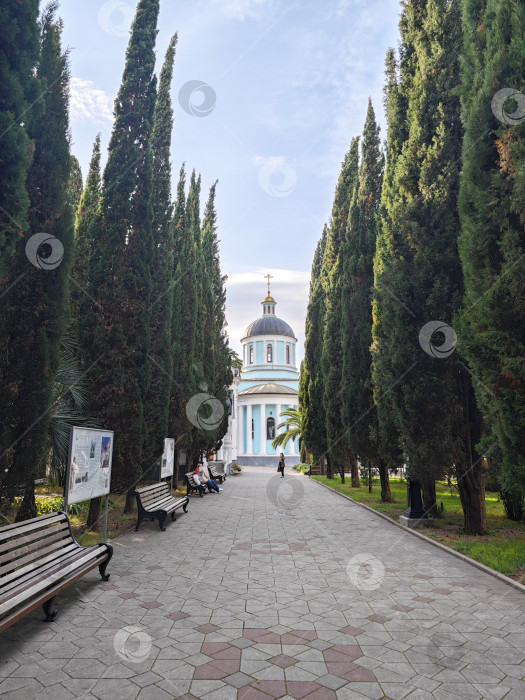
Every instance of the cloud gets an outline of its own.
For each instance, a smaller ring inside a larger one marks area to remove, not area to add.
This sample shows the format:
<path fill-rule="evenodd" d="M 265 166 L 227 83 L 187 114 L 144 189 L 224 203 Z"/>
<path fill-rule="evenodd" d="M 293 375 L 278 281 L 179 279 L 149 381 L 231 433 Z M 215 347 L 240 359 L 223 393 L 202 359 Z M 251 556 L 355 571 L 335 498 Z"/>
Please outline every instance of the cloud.
<path fill-rule="evenodd" d="M 261 20 L 273 11 L 274 0 L 213 0 L 213 4 L 221 13 L 229 18 L 235 19 L 242 21 L 249 19 Z"/>
<path fill-rule="evenodd" d="M 86 119 L 101 124 L 107 125 L 113 121 L 113 98 L 100 88 L 95 87 L 94 81 L 72 77 L 70 83 L 70 107 L 71 119 Z"/>
<path fill-rule="evenodd" d="M 305 320 L 310 278 L 310 271 L 305 271 L 277 268 L 270 269 L 255 267 L 247 267 L 246 271 L 230 273 L 226 284 L 227 296 L 226 314 L 228 323 L 227 329 L 231 347 L 240 353 L 241 347 L 240 341 L 248 325 L 262 315 L 261 303 L 267 292 L 265 275 L 269 273 L 273 276 L 271 283 L 271 293 L 277 303 L 276 315 L 289 323 L 298 339 L 297 352 L 298 365 L 303 354 Z"/>

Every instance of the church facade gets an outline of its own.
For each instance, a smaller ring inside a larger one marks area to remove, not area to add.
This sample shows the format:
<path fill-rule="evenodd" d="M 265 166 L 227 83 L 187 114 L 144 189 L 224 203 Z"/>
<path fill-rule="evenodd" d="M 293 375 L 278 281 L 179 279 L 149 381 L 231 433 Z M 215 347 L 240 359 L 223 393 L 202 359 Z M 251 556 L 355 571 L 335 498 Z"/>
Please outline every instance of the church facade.
<path fill-rule="evenodd" d="M 235 462 L 241 465 L 277 465 L 278 455 L 283 450 L 289 466 L 298 463 L 300 459 L 297 441 L 290 441 L 285 448 L 273 448 L 272 441 L 279 431 L 278 426 L 284 420 L 279 416 L 285 409 L 298 407 L 299 374 L 296 363 L 296 348 L 297 340 L 290 325 L 277 317 L 275 312 L 276 302 L 271 295 L 268 280 L 268 294 L 262 302 L 262 316 L 249 324 L 242 339 L 242 369 L 236 373 L 230 394 L 232 404 L 228 432 L 216 457 L 228 463 Z"/>

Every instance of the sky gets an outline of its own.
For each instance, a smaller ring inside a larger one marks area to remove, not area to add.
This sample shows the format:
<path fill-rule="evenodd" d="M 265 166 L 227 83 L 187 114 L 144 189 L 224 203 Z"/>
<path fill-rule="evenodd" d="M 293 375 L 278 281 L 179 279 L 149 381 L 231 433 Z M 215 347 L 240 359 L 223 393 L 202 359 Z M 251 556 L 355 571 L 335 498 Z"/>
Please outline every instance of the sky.
<path fill-rule="evenodd" d="M 304 330 L 312 259 L 325 222 L 329 222 L 336 182 L 352 137 L 361 133 L 370 96 L 385 139 L 385 123 L 382 96 L 385 52 L 398 44 L 399 0 L 180 0 L 161 0 L 157 44 L 157 75 L 172 34 L 179 33 L 172 90 L 175 120 L 172 144 L 173 194 L 182 162 L 202 175 L 202 207 L 212 184 L 218 179 L 216 203 L 222 268 L 227 277 L 227 329 L 232 347 L 239 352 L 245 327 L 262 314 L 261 302 L 267 292 L 265 274 L 273 275 L 271 291 L 277 302 L 276 314 L 291 325 L 298 339 L 298 360 L 303 356 Z M 70 49 L 72 153 L 78 157 L 85 179 L 95 137 L 100 131 L 104 158 L 111 133 L 113 104 L 121 82 L 130 27 L 138 0 L 62 0 L 59 13 L 64 23 L 63 44 Z"/>

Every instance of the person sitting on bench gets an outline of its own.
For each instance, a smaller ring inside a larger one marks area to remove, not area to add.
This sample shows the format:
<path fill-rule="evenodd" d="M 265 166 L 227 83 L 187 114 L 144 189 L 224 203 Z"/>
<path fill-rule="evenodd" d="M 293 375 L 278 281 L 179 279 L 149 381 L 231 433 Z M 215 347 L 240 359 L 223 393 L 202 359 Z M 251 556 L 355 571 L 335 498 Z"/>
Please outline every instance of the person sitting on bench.
<path fill-rule="evenodd" d="M 218 493 L 222 491 L 222 490 L 213 479 L 211 479 L 208 469 L 201 464 L 199 464 L 196 471 L 196 476 L 199 480 L 200 483 L 206 487 L 209 487 Z"/>

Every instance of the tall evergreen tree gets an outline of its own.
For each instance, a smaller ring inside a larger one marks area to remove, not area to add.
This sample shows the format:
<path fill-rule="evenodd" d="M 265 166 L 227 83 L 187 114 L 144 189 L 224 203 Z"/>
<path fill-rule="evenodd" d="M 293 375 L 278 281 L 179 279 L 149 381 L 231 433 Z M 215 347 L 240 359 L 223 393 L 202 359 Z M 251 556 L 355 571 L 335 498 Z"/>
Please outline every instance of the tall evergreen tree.
<path fill-rule="evenodd" d="M 37 95 L 39 84 L 34 72 L 39 54 L 38 0 L 21 3 L 14 0 L 9 0 L 0 6 L 0 134 L 0 148 L 2 155 L 0 163 L 0 190 L 2 194 L 2 207 L 0 211 L 0 293 L 2 297 L 15 287 L 18 276 L 19 248 L 24 248 L 28 235 L 28 220 L 29 198 L 26 185 L 27 174 L 32 160 L 34 146 L 27 131 L 27 118 L 22 120 Z M 13 357 L 10 347 L 12 333 L 11 324 L 14 319 L 10 317 L 6 298 L 0 306 L 0 393 L 3 405 L 0 427 L 0 485 L 5 479 L 12 455 L 11 448 L 14 439 L 19 418 L 15 409 L 18 393 L 18 387 L 22 374 L 16 376 L 13 371 Z"/>
<path fill-rule="evenodd" d="M 457 91 L 459 80 L 459 54 L 461 34 L 459 3 L 446 0 L 406 0 L 400 23 L 402 39 L 400 80 L 392 98 L 392 111 L 397 118 L 401 114 L 395 109 L 401 100 L 406 106 L 406 128 L 395 123 L 388 157 L 393 156 L 383 192 L 381 226 L 378 237 L 376 268 L 374 358 L 380 401 L 391 395 L 396 425 L 410 474 L 422 483 L 426 510 L 433 511 L 435 504 L 435 480 L 442 475 L 444 467 L 466 459 L 455 431 L 453 416 L 456 409 L 463 411 L 462 393 L 457 380 L 457 357 L 439 359 L 422 351 L 418 338 L 422 327 L 431 320 L 451 324 L 461 295 L 462 280 L 457 249 L 459 226 L 457 207 L 459 168 L 457 157 L 462 138 Z M 437 337 L 432 344 L 440 346 Z M 405 128 L 404 139 L 399 139 Z"/>
<path fill-rule="evenodd" d="M 394 466 L 381 451 L 377 439 L 377 412 L 374 404 L 371 371 L 372 320 L 371 305 L 373 282 L 373 261 L 375 253 L 377 230 L 377 216 L 381 194 L 384 160 L 380 144 L 379 131 L 372 104 L 369 100 L 363 135 L 359 182 L 354 191 L 342 254 L 342 298 L 341 327 L 342 367 L 341 372 L 342 418 L 346 437 L 345 444 L 353 461 L 359 459 L 362 465 L 371 461 L 380 473 L 382 501 L 391 501 L 388 479 L 388 468 Z"/>
<path fill-rule="evenodd" d="M 156 95 L 156 81 L 154 76 L 156 28 L 159 9 L 158 0 L 139 0 L 131 32 L 122 82 L 115 104 L 115 119 L 103 181 L 99 215 L 93 227 L 93 254 L 90 261 L 91 291 L 97 321 L 94 328 L 91 361 L 88 368 L 92 400 L 92 414 L 102 426 L 115 431 L 112 480 L 115 491 L 127 491 L 126 511 L 132 508 L 132 488 L 140 476 L 143 464 L 143 448 L 148 433 L 142 404 L 150 379 L 150 332 L 148 311 L 151 302 L 152 218 L 152 154 L 151 143 L 152 121 Z"/>
<path fill-rule="evenodd" d="M 34 242 L 23 240 L 16 250 L 16 274 L 21 279 L 6 296 L 6 307 L 9 314 L 9 347 L 12 359 L 12 376 L 17 383 L 16 398 L 10 405 L 16 423 L 9 477 L 11 483 L 24 483 L 24 497 L 17 518 L 22 519 L 36 516 L 34 493 L 34 479 L 45 456 L 51 409 L 53 405 L 53 388 L 59 362 L 60 340 L 69 319 L 67 311 L 67 282 L 73 246 L 73 219 L 68 190 L 71 161 L 69 150 L 68 104 L 69 78 L 68 58 L 61 50 L 61 21 L 56 19 L 57 2 L 52 2 L 45 9 L 40 20 L 41 49 L 36 76 L 43 90 L 39 102 L 28 116 L 28 132 L 34 143 L 34 156 L 27 178 L 30 206 L 28 216 L 31 237 L 42 232 L 56 237 L 45 240 L 35 249 Z M 34 265 L 29 267 L 26 251 L 31 254 Z"/>
<path fill-rule="evenodd" d="M 74 212 L 76 212 L 78 208 L 83 191 L 83 184 L 81 168 L 78 160 L 74 155 L 70 155 L 71 163 L 70 176 L 68 186 L 69 202 Z"/>
<path fill-rule="evenodd" d="M 325 300 L 324 290 L 321 284 L 321 274 L 325 249 L 329 228 L 325 225 L 316 249 L 312 266 L 305 332 L 305 353 L 303 371 L 301 405 L 304 412 L 304 443 L 309 452 L 313 454 L 314 460 L 323 460 L 327 447 L 323 403 L 324 390 L 321 377 L 321 359 L 324 330 Z"/>
<path fill-rule="evenodd" d="M 343 482 L 345 474 L 351 467 L 341 416 L 342 403 L 341 384 L 342 359 L 341 344 L 342 288 L 342 262 L 341 253 L 344 243 L 349 211 L 357 181 L 359 162 L 359 138 L 353 138 L 348 152 L 343 163 L 336 190 L 321 272 L 321 282 L 325 296 L 325 312 L 320 370 L 322 376 L 323 394 L 323 409 L 325 417 L 326 440 L 329 462 L 332 469 L 337 469 Z"/>
<path fill-rule="evenodd" d="M 460 193 L 460 209 L 462 228 L 460 251 L 465 280 L 464 307 L 458 319 L 460 325 L 459 346 L 468 359 L 478 381 L 474 383 L 477 398 L 484 414 L 487 435 L 484 444 L 485 454 L 500 464 L 500 479 L 508 514 L 517 519 L 521 518 L 525 488 L 525 278 L 523 261 L 525 250 L 525 126 L 523 105 L 509 97 L 510 89 L 525 94 L 525 45 L 524 41 L 525 5 L 511 0 L 463 0 L 464 49 L 461 90 L 462 116 L 465 132 Z"/>
<path fill-rule="evenodd" d="M 151 339 L 151 377 L 144 403 L 144 407 L 148 430 L 148 436 L 144 451 L 144 463 L 147 468 L 152 466 L 162 453 L 164 437 L 168 437 L 168 421 L 173 365 L 171 342 L 171 332 L 173 297 L 171 289 L 173 281 L 173 231 L 171 224 L 173 209 L 171 201 L 171 175 L 170 152 L 173 127 L 173 112 L 170 95 L 177 38 L 175 34 L 169 44 L 161 72 L 153 119 L 152 143 L 153 157 L 153 220 L 152 224 L 153 250 L 151 269 L 152 289 L 149 316 Z"/>

